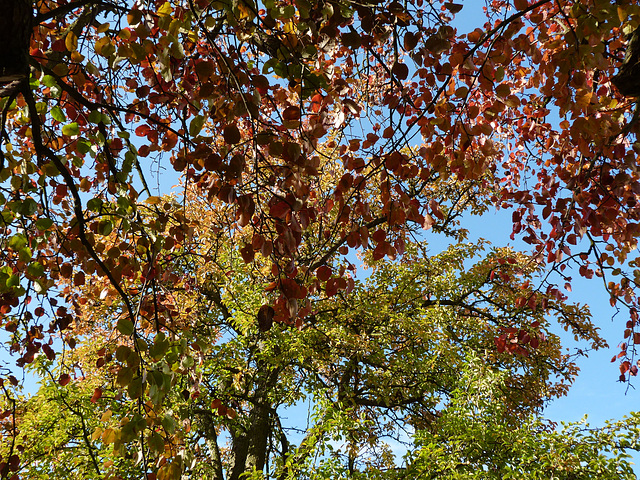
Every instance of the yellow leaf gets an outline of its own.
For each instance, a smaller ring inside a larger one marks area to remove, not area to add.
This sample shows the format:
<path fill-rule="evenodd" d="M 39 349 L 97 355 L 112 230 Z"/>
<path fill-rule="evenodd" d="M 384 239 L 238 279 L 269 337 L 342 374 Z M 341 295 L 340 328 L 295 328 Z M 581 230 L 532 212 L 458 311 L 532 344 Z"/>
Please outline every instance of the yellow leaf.
<path fill-rule="evenodd" d="M 580 107 L 584 109 L 585 108 L 589 105 L 592 97 L 593 93 L 592 91 L 584 90 L 578 90 L 575 97 L 575 103 Z"/>
<path fill-rule="evenodd" d="M 108 421 L 111 417 L 112 415 L 112 411 L 110 410 L 106 410 L 101 417 L 100 421 L 104 422 Z"/>
<path fill-rule="evenodd" d="M 71 52 L 75 51 L 77 48 L 78 43 L 78 39 L 74 32 L 70 31 L 67 35 L 65 39 L 65 46 L 68 51 Z"/>
<path fill-rule="evenodd" d="M 109 444 L 114 442 L 116 438 L 116 433 L 112 428 L 108 428 L 103 432 L 102 437 L 102 442 L 106 444 Z"/>
<path fill-rule="evenodd" d="M 97 33 L 103 33 L 109 30 L 110 27 L 110 23 L 107 22 L 107 23 L 100 24 L 96 30 Z"/>
<path fill-rule="evenodd" d="M 294 24 L 292 21 L 288 21 L 288 22 L 284 24 L 284 32 L 287 33 L 291 33 L 295 31 L 296 29 Z"/>
<path fill-rule="evenodd" d="M 170 16 L 173 10 L 169 1 L 167 1 L 159 8 L 157 12 L 159 16 Z"/>
<path fill-rule="evenodd" d="M 618 17 L 621 23 L 625 21 L 627 17 L 627 13 L 623 6 L 619 6 L 618 5 L 617 10 Z"/>

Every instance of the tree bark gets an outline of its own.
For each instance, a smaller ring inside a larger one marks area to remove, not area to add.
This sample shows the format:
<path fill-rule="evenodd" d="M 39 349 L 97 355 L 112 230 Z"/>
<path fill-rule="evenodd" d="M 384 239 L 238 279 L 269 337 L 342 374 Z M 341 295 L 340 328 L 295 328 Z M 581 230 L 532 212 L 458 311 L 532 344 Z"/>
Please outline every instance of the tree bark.
<path fill-rule="evenodd" d="M 640 26 L 631 35 L 628 44 L 623 63 L 620 68 L 618 73 L 612 78 L 612 82 L 623 96 L 630 97 L 640 97 Z"/>
<path fill-rule="evenodd" d="M 29 48 L 32 31 L 33 8 L 31 0 L 0 0 L 0 83 L 19 81 L 26 79 L 29 74 Z"/>
<path fill-rule="evenodd" d="M 258 361 L 254 383 L 253 397 L 249 400 L 252 406 L 244 430 L 233 433 L 233 441 L 234 461 L 230 471 L 229 480 L 239 480 L 241 475 L 255 470 L 260 471 L 264 469 L 267 457 L 268 441 L 272 425 L 270 418 L 273 406 L 270 400 L 270 396 L 278 382 L 281 369 L 264 361 Z M 262 349 L 259 341 L 257 348 Z"/>
<path fill-rule="evenodd" d="M 208 411 L 200 411 L 199 414 L 204 435 L 206 440 L 205 441 L 209 450 L 212 464 L 214 468 L 213 476 L 212 480 L 224 480 L 224 476 L 221 457 L 217 438 L 218 436 L 212 418 L 212 412 Z"/>

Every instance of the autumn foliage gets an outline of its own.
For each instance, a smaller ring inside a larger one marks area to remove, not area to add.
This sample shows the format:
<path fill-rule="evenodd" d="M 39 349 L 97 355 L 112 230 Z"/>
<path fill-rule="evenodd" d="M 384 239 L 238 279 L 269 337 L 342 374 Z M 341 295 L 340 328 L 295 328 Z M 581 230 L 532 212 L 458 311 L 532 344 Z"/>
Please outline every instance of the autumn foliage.
<path fill-rule="evenodd" d="M 76 469 L 55 471 L 56 478 L 234 478 L 276 469 L 285 479 L 314 474 L 335 478 L 330 461 L 317 471 L 311 458 L 329 458 L 330 427 L 342 433 L 348 475 L 392 472 L 394 463 L 385 455 L 359 465 L 360 452 L 390 432 L 395 421 L 407 423 L 420 439 L 407 471 L 419 476 L 430 462 L 427 437 L 449 438 L 442 419 L 455 423 L 467 398 L 482 398 L 487 418 L 499 414 L 514 430 L 553 397 L 563 395 L 577 372 L 571 358 L 563 356 L 551 324 L 561 325 L 591 349 L 605 345 L 586 308 L 567 301 L 572 277 L 600 278 L 614 305 L 627 316 L 620 332 L 620 381 L 637 376 L 639 262 L 635 253 L 640 227 L 637 97 L 640 93 L 640 1 L 493 0 L 489 2 L 410 1 L 204 0 L 0 0 L 0 33 L 14 44 L 15 56 L 0 54 L 0 215 L 0 323 L 11 359 L 2 370 L 2 478 L 45 471 L 37 459 L 45 455 L 65 457 L 64 444 L 82 445 Z M 507 210 L 513 218 L 512 236 L 531 245 L 530 253 L 466 243 L 466 219 L 492 209 Z M 275 411 L 299 402 L 306 395 L 313 396 L 319 419 L 294 449 Z M 43 380 L 48 393 L 27 402 L 19 394 L 22 367 Z M 489 385 L 480 393 L 460 387 L 460 378 Z M 59 416 L 51 424 L 38 420 L 35 408 Z M 36 445 L 27 430 L 47 433 L 48 443 Z M 438 255 L 426 246 L 437 241 L 451 245 Z M 366 289 L 356 278 L 356 272 L 372 276 Z M 227 451 L 218 440 L 222 430 L 231 438 Z M 506 454 L 490 468 L 516 461 Z M 567 444 L 544 437 L 561 451 Z"/>

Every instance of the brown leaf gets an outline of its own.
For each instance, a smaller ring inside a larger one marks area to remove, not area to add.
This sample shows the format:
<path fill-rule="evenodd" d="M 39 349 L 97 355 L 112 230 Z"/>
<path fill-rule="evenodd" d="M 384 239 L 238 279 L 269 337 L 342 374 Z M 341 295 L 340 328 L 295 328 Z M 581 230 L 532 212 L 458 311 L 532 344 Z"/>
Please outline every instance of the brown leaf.
<path fill-rule="evenodd" d="M 458 4 L 451 2 L 446 2 L 442 5 L 448 10 L 452 13 L 455 14 L 461 11 L 463 7 L 463 5 L 462 4 Z"/>
<path fill-rule="evenodd" d="M 261 306 L 257 315 L 258 325 L 260 331 L 265 332 L 271 329 L 275 312 L 272 306 L 268 305 Z"/>
<path fill-rule="evenodd" d="M 223 137 L 226 143 L 233 145 L 239 143 L 241 139 L 241 135 L 239 130 L 236 125 L 227 125 L 223 131 Z"/>
<path fill-rule="evenodd" d="M 283 111 L 282 116 L 285 121 L 290 122 L 296 121 L 300 119 L 301 115 L 300 108 L 296 106 L 289 106 Z"/>

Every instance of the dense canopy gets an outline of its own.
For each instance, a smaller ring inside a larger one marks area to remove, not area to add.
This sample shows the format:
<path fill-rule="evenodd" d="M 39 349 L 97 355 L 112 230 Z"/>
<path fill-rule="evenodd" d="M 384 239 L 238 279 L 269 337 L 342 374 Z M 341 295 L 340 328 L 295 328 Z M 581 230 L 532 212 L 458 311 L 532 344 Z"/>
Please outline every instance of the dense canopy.
<path fill-rule="evenodd" d="M 373 0 L 0 0 L 0 243 L 0 324 L 6 349 L 0 373 L 1 478 L 139 478 L 165 480 L 184 478 L 549 478 L 634 478 L 624 451 L 636 448 L 637 415 L 596 430 L 578 424 L 559 430 L 539 415 L 549 399 L 565 394 L 578 370 L 560 344 L 558 328 L 570 331 L 585 350 L 605 346 L 587 306 L 569 301 L 572 277 L 597 278 L 626 323 L 618 329 L 620 381 L 633 383 L 640 332 L 637 295 L 640 271 L 636 250 L 640 224 L 639 180 L 640 2 L 632 0 L 377 1 Z M 468 219 L 497 208 L 512 214 L 512 236 L 531 246 L 521 253 L 503 244 L 468 243 Z M 303 422 L 286 423 L 296 408 L 306 408 Z M 40 390 L 25 391 L 24 380 L 36 378 Z"/>

